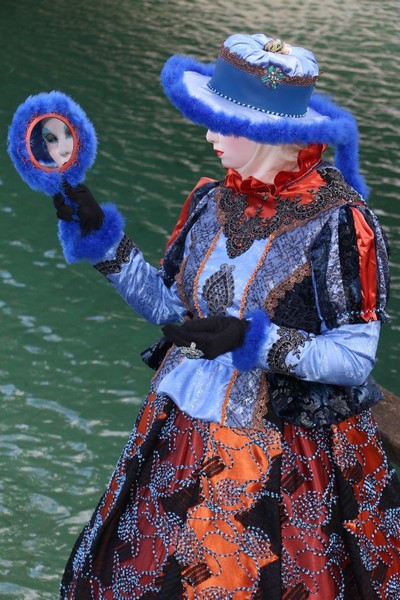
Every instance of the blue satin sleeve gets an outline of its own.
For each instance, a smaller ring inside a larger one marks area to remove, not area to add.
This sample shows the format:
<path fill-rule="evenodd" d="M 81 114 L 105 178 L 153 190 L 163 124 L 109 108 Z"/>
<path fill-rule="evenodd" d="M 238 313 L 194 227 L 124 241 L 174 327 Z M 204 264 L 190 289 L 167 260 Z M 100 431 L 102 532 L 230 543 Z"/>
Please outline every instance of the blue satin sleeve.
<path fill-rule="evenodd" d="M 304 331 L 281 327 L 271 323 L 266 329 L 262 342 L 259 347 L 258 358 L 256 366 L 269 371 L 291 375 L 307 381 L 346 386 L 357 386 L 364 383 L 371 371 L 375 363 L 375 358 L 380 330 L 380 321 L 373 321 L 363 324 L 343 325 L 334 329 L 329 329 L 323 326 L 320 335 L 308 334 Z"/>
<path fill-rule="evenodd" d="M 141 316 L 153 324 L 164 324 L 170 322 L 178 322 L 183 320 L 187 310 L 180 300 L 175 282 L 171 287 L 165 285 L 160 270 L 149 264 L 144 258 L 141 251 L 134 245 L 129 254 L 122 260 L 118 261 L 118 272 L 106 274 L 106 277 L 128 304 L 132 308 Z M 115 257 L 118 253 L 117 249 L 118 245 L 114 245 L 105 255 L 101 264 L 109 264 L 115 262 Z M 95 264 L 96 268 L 99 268 L 99 264 Z"/>

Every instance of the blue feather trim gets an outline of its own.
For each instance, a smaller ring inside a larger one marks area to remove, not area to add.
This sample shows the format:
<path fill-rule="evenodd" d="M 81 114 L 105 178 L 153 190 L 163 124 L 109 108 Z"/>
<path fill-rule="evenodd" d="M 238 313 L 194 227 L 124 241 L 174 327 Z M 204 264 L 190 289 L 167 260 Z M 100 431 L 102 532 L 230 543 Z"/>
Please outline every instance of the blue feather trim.
<path fill-rule="evenodd" d="M 178 110 L 189 120 L 224 135 L 242 136 L 260 143 L 309 143 L 318 142 L 334 146 L 336 150 L 335 165 L 340 169 L 348 183 L 366 199 L 368 190 L 363 176 L 359 173 L 358 156 L 358 128 L 354 118 L 350 112 L 339 107 L 328 96 L 313 92 L 309 106 L 325 118 L 304 122 L 300 119 L 280 117 L 270 118 L 266 113 L 263 121 L 251 121 L 251 108 L 248 117 L 226 114 L 219 107 L 215 110 L 199 98 L 191 94 L 183 80 L 185 71 L 192 71 L 211 78 L 215 67 L 215 63 L 203 64 L 188 56 L 174 55 L 166 62 L 161 73 L 161 81 L 167 96 Z"/>
<path fill-rule="evenodd" d="M 72 263 L 82 260 L 87 260 L 92 263 L 100 262 L 104 257 L 107 251 L 120 241 L 124 227 L 124 220 L 121 214 L 115 205 L 111 203 L 107 203 L 100 205 L 105 215 L 101 228 L 86 235 L 82 235 L 79 222 L 75 221 L 68 222 L 59 220 L 59 237 L 67 264 Z"/>
<path fill-rule="evenodd" d="M 258 362 L 260 350 L 265 339 L 265 337 L 271 322 L 266 312 L 262 310 L 255 310 L 244 317 L 250 322 L 246 332 L 245 338 L 242 344 L 239 348 L 232 352 L 233 365 L 241 371 L 247 371 L 255 368 Z"/>

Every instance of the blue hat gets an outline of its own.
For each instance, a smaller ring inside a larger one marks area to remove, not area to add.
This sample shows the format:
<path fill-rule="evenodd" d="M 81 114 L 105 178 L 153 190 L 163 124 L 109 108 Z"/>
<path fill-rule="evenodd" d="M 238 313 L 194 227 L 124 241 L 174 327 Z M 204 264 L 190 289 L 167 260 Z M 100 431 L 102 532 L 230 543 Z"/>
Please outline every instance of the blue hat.
<path fill-rule="evenodd" d="M 185 117 L 194 122 L 224 135 L 242 136 L 260 143 L 283 144 L 316 142 L 332 145 L 335 149 L 335 164 L 342 172 L 348 183 L 365 197 L 367 193 L 367 187 L 358 167 L 358 127 L 351 113 L 334 104 L 327 96 L 314 92 L 319 73 L 318 64 L 312 52 L 304 48 L 293 46 L 260 34 L 250 35 L 236 34 L 227 38 L 223 43 L 216 63 L 202 63 L 189 56 L 174 55 L 166 62 L 161 73 L 161 79 L 166 95 Z"/>

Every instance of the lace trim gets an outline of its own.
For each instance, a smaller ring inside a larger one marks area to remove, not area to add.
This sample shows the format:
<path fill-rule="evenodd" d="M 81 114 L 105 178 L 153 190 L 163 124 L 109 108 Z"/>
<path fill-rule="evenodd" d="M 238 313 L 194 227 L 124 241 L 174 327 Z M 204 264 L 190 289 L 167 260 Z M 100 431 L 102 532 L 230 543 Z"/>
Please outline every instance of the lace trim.
<path fill-rule="evenodd" d="M 278 305 L 280 300 L 284 298 L 285 294 L 290 290 L 292 290 L 295 285 L 301 283 L 305 277 L 311 275 L 311 264 L 308 262 L 301 266 L 274 288 L 268 296 L 265 302 L 265 307 L 268 314 L 271 319 L 274 315 L 275 309 Z"/>
<path fill-rule="evenodd" d="M 310 335 L 305 335 L 298 330 L 282 327 L 280 327 L 277 332 L 279 336 L 276 342 L 272 345 L 267 358 L 270 370 L 275 372 L 289 375 L 292 374 L 296 365 L 292 364 L 287 365 L 286 360 L 290 352 L 292 352 L 296 358 L 300 359 L 300 348 L 305 347 L 305 342 L 310 339 Z"/>
<path fill-rule="evenodd" d="M 131 252 L 136 247 L 134 243 L 125 235 L 124 235 L 119 244 L 117 248 L 116 254 L 116 258 L 98 263 L 93 266 L 101 273 L 106 276 L 106 275 L 120 273 L 122 269 L 121 263 L 128 263 Z"/>
<path fill-rule="evenodd" d="M 353 189 L 345 180 L 341 172 L 336 168 L 329 164 L 325 163 L 317 171 L 326 182 L 331 194 L 337 198 L 340 198 L 350 204 L 366 205 L 365 201 L 360 194 Z"/>
<path fill-rule="evenodd" d="M 258 66 L 260 65 L 251 64 L 236 53 L 232 52 L 226 47 L 223 44 L 220 51 L 220 56 L 227 62 L 244 71 L 250 74 L 261 78 L 262 77 L 268 75 L 268 67 Z M 285 74 L 281 77 L 279 83 L 283 84 L 301 86 L 310 86 L 315 84 L 318 80 L 318 76 L 304 75 L 306 76 L 289 76 Z"/>
<path fill-rule="evenodd" d="M 247 195 L 235 192 L 222 183 L 216 192 L 217 210 L 217 217 L 223 228 L 224 233 L 227 239 L 226 247 L 229 258 L 234 258 L 244 253 L 251 247 L 255 240 L 265 239 L 275 231 L 282 228 L 293 228 L 302 222 L 314 217 L 327 208 L 344 202 L 343 195 L 337 195 L 337 188 L 331 189 L 330 185 L 321 187 L 310 202 L 301 205 L 301 194 L 293 198 L 282 197 L 278 195 L 274 198 L 277 204 L 275 214 L 270 217 L 261 217 L 262 203 L 257 207 L 254 215 L 247 217 L 245 211 L 248 206 Z M 355 193 L 359 200 L 359 195 Z"/>

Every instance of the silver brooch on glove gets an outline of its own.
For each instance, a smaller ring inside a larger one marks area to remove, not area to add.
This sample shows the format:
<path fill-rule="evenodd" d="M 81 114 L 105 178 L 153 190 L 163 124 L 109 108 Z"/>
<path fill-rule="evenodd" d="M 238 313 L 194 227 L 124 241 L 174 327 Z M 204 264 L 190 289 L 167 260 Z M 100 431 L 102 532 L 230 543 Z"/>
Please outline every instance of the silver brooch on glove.
<path fill-rule="evenodd" d="M 205 355 L 204 354 L 201 350 L 196 348 L 196 346 L 195 342 L 191 342 L 190 347 L 182 347 L 181 346 L 180 351 L 186 358 L 191 359 L 197 359 L 201 358 Z"/>

